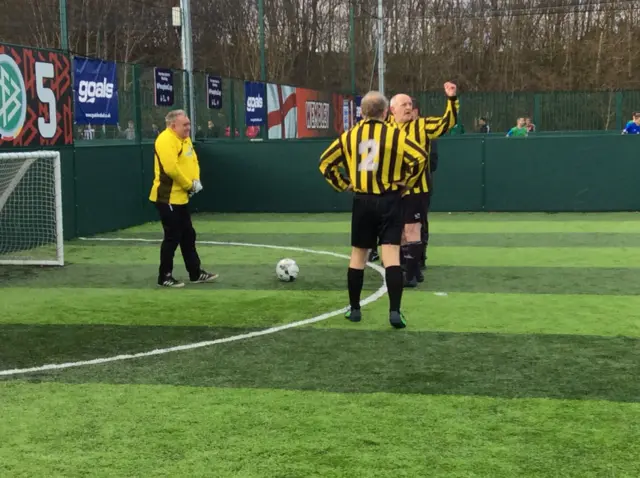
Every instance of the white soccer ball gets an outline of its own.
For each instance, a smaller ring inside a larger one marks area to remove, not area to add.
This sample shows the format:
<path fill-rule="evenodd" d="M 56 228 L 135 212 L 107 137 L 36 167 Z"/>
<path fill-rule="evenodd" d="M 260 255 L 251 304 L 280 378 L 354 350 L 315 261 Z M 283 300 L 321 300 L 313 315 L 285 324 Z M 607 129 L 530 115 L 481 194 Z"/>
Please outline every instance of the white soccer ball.
<path fill-rule="evenodd" d="M 288 258 L 284 258 L 279 261 L 276 267 L 276 275 L 279 280 L 285 282 L 290 282 L 294 281 L 297 277 L 299 272 L 299 268 L 296 262 L 292 259 Z"/>

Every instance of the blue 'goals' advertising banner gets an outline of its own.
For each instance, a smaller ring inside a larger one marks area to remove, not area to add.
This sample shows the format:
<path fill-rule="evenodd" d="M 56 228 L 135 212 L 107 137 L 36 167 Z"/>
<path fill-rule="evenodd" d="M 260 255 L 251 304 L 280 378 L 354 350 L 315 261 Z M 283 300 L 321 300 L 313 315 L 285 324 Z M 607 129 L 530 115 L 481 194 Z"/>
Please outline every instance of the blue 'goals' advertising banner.
<path fill-rule="evenodd" d="M 116 63 L 97 59 L 74 57 L 73 63 L 74 73 L 75 119 L 76 124 L 113 125 L 118 124 L 118 103 L 117 72 Z"/>
<path fill-rule="evenodd" d="M 245 122 L 246 126 L 257 126 L 265 124 L 266 108 L 266 102 L 265 85 L 262 83 L 245 81 Z"/>

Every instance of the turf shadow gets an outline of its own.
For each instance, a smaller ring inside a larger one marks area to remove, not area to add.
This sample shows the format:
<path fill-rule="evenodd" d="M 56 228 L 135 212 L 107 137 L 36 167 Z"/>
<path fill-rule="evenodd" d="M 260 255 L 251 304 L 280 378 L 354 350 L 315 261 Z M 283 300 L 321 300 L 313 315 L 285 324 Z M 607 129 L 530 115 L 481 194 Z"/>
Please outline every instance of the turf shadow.
<path fill-rule="evenodd" d="M 272 335 L 200 349 L 114 363 L 23 376 L 19 379 L 35 381 L 92 382 L 290 389 L 353 393 L 372 393 L 376 392 L 482 396 L 513 398 L 538 397 L 561 399 L 582 399 L 640 402 L 640 381 L 635 379 L 640 366 L 640 338 L 557 335 L 518 335 L 475 333 L 410 332 L 389 330 L 365 331 L 314 328 L 291 330 Z M 175 328 L 159 327 L 152 334 L 148 328 L 103 328 L 99 333 L 82 331 L 82 327 L 67 327 L 57 332 L 50 326 L 46 340 L 32 328 L 13 333 L 14 338 L 22 336 L 22 340 L 14 341 L 12 355 L 3 359 L 3 367 L 25 362 L 22 358 L 37 347 L 40 359 L 46 362 L 90 355 L 91 342 L 99 344 L 96 356 L 104 354 L 123 337 L 127 337 L 129 350 L 139 340 L 138 350 L 174 342 L 230 334 L 228 330 L 206 332 L 197 327 L 191 332 L 176 332 Z M 103 344 L 100 337 L 111 337 Z M 28 337 L 42 337 L 35 342 Z M 117 347 L 110 356 L 123 349 Z M 66 347 L 67 355 L 59 355 Z M 245 332 L 237 328 L 234 333 Z"/>

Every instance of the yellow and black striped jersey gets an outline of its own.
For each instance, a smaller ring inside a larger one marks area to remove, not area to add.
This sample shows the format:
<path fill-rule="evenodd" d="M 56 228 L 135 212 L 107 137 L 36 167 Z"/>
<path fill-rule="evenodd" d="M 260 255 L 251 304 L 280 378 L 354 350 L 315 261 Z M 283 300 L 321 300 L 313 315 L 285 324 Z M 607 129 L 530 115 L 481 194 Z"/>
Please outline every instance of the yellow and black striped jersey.
<path fill-rule="evenodd" d="M 449 97 L 444 115 L 441 117 L 423 117 L 404 123 L 396 123 L 392 116 L 388 122 L 404 131 L 408 137 L 420 146 L 430 155 L 430 141 L 443 135 L 457 123 L 459 104 L 457 97 Z M 424 175 L 418 181 L 414 188 L 407 192 L 410 194 L 428 193 L 428 176 L 431 172 L 431 163 L 428 156 Z"/>
<path fill-rule="evenodd" d="M 375 194 L 380 195 L 386 192 L 399 190 L 405 186 L 412 188 L 423 174 L 427 159 L 427 153 L 400 129 L 389 125 L 382 121 L 370 119 L 363 120 L 347 131 L 341 134 L 321 155 L 319 169 L 327 181 L 338 191 L 344 191 L 350 188 L 356 193 Z M 344 176 L 340 168 L 345 170 Z"/>

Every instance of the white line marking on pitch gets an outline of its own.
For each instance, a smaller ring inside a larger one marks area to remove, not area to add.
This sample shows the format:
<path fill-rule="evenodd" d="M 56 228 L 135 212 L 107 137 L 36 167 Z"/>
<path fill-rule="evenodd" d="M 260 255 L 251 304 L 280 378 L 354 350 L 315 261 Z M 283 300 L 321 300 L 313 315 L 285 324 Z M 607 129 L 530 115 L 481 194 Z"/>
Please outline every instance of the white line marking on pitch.
<path fill-rule="evenodd" d="M 230 342 L 238 341 L 275 333 L 289 329 L 322 321 L 341 314 L 348 310 L 348 306 L 340 309 L 322 314 L 315 317 L 265 329 L 260 331 L 237 335 L 214 340 L 201 342 L 131 354 L 126 354 L 103 358 L 99 358 L 90 360 L 57 364 L 49 364 L 41 366 L 21 369 L 5 370 L 0 370 L 0 376 L 7 376 L 62 369 L 120 361 L 200 348 Z M 346 259 L 350 259 L 347 255 L 326 251 L 308 249 L 292 247 L 234 242 L 198 241 L 198 244 L 211 245 L 224 245 L 276 249 L 331 256 Z M 361 305 L 364 306 L 377 300 L 387 292 L 384 268 L 372 263 L 367 263 L 367 266 L 377 271 L 383 277 L 383 285 L 374 293 L 361 301 Z M 80 237 L 79 240 L 90 241 L 119 242 L 161 242 L 160 240 L 150 239 L 122 238 L 88 238 Z"/>

